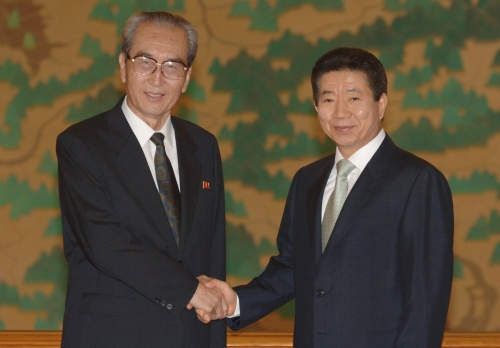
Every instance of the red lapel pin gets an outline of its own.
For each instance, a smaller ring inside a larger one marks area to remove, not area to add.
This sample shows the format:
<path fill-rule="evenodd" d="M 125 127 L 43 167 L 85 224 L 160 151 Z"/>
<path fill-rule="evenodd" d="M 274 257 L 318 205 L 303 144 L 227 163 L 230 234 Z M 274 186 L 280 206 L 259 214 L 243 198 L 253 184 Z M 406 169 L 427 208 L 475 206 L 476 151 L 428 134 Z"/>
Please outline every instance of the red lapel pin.
<path fill-rule="evenodd" d="M 210 189 L 210 183 L 207 181 L 202 181 L 202 188 L 205 189 Z"/>

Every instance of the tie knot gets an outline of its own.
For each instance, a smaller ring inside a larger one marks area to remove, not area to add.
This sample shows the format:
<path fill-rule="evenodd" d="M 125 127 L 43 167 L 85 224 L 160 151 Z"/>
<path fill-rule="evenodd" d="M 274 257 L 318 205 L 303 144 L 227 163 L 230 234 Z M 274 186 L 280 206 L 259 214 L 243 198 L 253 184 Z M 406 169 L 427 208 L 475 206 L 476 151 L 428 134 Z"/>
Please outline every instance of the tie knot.
<path fill-rule="evenodd" d="M 164 136 L 161 132 L 155 132 L 150 139 L 156 146 L 163 144 Z"/>
<path fill-rule="evenodd" d="M 346 159 L 341 159 L 337 164 L 337 176 L 345 177 L 356 167 L 353 163 Z"/>

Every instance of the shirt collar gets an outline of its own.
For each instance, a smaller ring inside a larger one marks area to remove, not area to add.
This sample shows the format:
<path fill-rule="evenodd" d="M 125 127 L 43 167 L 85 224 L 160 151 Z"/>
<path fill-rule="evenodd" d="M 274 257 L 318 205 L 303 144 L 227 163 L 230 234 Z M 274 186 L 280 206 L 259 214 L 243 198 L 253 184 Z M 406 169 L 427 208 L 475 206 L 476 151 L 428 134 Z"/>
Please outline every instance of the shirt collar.
<path fill-rule="evenodd" d="M 174 147 L 174 130 L 171 121 L 170 115 L 167 120 L 163 126 L 159 131 L 155 131 L 134 113 L 130 108 L 127 103 L 127 96 L 125 96 L 121 107 L 126 119 L 139 142 L 141 146 L 144 146 L 150 139 L 152 135 L 156 132 L 161 132 L 169 143 L 171 147 Z"/>
<path fill-rule="evenodd" d="M 382 143 L 384 139 L 386 134 L 384 130 L 385 129 L 381 129 L 377 136 L 364 146 L 351 155 L 348 160 L 352 163 L 362 172 Z M 337 162 L 344 158 L 337 147 L 336 148 L 335 161 L 334 166 L 336 166 Z"/>

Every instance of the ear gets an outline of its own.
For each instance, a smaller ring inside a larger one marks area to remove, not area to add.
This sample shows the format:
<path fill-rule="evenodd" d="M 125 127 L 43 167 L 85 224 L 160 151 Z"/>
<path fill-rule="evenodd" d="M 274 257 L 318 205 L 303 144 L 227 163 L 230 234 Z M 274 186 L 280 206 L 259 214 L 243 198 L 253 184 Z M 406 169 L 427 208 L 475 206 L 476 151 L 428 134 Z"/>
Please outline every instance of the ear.
<path fill-rule="evenodd" d="M 192 70 L 192 66 L 187 70 L 186 75 L 186 76 L 182 90 L 182 94 L 183 93 L 187 90 L 190 79 L 190 77 Z"/>
<path fill-rule="evenodd" d="M 380 98 L 378 102 L 379 110 L 379 119 L 382 120 L 383 120 L 388 100 L 387 94 L 383 93 Z"/>
<path fill-rule="evenodd" d="M 318 106 L 315 101 L 313 101 L 315 109 L 318 114 L 319 110 L 318 112 Z"/>
<path fill-rule="evenodd" d="M 127 59 L 124 53 L 122 51 L 119 56 L 120 73 L 122 82 L 125 83 L 126 81 L 126 59 Z"/>

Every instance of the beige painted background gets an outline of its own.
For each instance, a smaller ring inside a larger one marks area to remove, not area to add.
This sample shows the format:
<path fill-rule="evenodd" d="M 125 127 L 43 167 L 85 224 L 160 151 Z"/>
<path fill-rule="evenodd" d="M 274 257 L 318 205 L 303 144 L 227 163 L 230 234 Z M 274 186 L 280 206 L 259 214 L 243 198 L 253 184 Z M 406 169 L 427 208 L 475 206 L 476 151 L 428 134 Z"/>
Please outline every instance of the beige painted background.
<path fill-rule="evenodd" d="M 297 169 L 329 152 L 318 145 L 309 151 L 303 150 L 311 143 L 328 144 L 311 107 L 310 69 L 320 54 L 338 44 L 364 47 L 379 56 L 386 66 L 389 80 L 389 102 L 384 127 L 397 143 L 429 161 L 441 170 L 449 180 L 454 193 L 456 269 L 447 329 L 457 331 L 500 331 L 500 228 L 491 212 L 499 212 L 500 130 L 500 25 L 498 1 L 368 0 L 364 1 L 198 0 L 154 1 L 96 0 L 74 1 L 52 0 L 1 0 L 0 10 L 0 329 L 58 329 L 61 324 L 64 296 L 65 266 L 61 252 L 62 244 L 57 197 L 55 142 L 57 135 L 75 121 L 105 110 L 114 104 L 123 90 L 118 74 L 119 33 L 125 18 L 137 9 L 169 10 L 185 16 L 198 28 L 200 38 L 199 53 L 193 68 L 193 80 L 176 113 L 201 125 L 219 138 L 226 178 L 228 238 L 228 279 L 232 285 L 245 283 L 259 272 L 275 249 L 275 238 L 282 214 L 287 186 Z M 250 330 L 288 331 L 292 328 L 293 305 L 258 322 Z M 298 142 L 302 145 L 285 152 L 285 147 Z M 255 133 L 264 135 L 261 143 L 255 142 Z M 283 150 L 273 157 L 268 154 L 275 148 Z M 423 119 L 430 127 L 418 128 Z M 295 99 L 303 108 L 291 107 Z M 255 155 L 258 162 L 247 163 Z"/>

